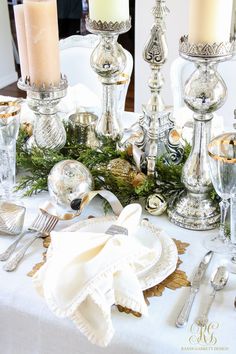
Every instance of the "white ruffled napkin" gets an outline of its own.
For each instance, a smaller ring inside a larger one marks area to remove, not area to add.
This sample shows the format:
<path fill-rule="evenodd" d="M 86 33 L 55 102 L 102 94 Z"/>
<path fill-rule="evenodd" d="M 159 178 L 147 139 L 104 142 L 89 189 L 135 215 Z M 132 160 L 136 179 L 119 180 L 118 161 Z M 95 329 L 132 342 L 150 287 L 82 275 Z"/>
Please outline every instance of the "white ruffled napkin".
<path fill-rule="evenodd" d="M 111 340 L 114 333 L 111 318 L 111 308 L 113 304 L 125 306 L 146 316 L 147 308 L 138 278 L 138 274 L 149 268 L 159 259 L 158 251 L 143 246 L 133 235 L 140 222 L 142 210 L 139 204 L 133 204 L 124 208 L 115 224 L 125 228 L 123 234 L 110 235 L 105 233 L 87 232 L 82 231 L 74 232 L 51 232 L 52 240 L 47 262 L 34 276 L 34 283 L 37 290 L 45 299 L 49 307 L 57 316 L 71 319 L 82 333 L 93 343 L 102 346 L 107 346 Z"/>

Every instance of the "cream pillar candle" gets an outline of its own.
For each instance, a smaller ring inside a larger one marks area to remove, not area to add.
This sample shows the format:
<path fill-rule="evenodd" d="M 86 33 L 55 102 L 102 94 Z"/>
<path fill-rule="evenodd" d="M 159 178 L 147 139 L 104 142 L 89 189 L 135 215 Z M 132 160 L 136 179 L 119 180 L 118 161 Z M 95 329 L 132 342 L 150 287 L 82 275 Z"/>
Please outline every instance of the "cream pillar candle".
<path fill-rule="evenodd" d="M 190 5 L 189 32 L 189 43 L 207 43 L 211 44 L 229 41 L 230 36 L 232 13 L 233 0 L 191 0 Z"/>
<path fill-rule="evenodd" d="M 26 32 L 28 50 L 29 66 L 30 76 L 31 82 L 39 86 L 44 83 L 47 86 L 51 84 L 58 84 L 60 80 L 60 70 L 59 47 L 58 22 L 57 19 L 57 5 L 56 0 L 24 0 L 24 8 Z"/>
<path fill-rule="evenodd" d="M 18 45 L 19 57 L 20 58 L 21 74 L 22 79 L 25 80 L 26 76 L 29 76 L 28 52 L 27 49 L 26 33 L 25 28 L 24 7 L 22 4 L 21 4 L 19 5 L 14 6 L 14 12 L 16 29 Z"/>
<path fill-rule="evenodd" d="M 106 22 L 120 22 L 129 20 L 129 0 L 89 0 L 89 16 L 91 20 Z"/>

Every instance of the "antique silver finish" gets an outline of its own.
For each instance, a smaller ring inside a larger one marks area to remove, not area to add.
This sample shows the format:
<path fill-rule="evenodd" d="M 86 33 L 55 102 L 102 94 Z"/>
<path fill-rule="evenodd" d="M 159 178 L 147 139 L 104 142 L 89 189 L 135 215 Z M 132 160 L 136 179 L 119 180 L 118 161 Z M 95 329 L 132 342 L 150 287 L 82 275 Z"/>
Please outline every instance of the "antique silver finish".
<path fill-rule="evenodd" d="M 98 33 L 105 32 L 113 32 L 119 34 L 121 34 L 127 32 L 131 27 L 131 19 L 127 20 L 129 21 L 115 22 L 106 22 L 92 20 L 88 17 L 87 16 L 86 23 L 86 27 L 89 32 L 94 33 L 100 32 Z"/>
<path fill-rule="evenodd" d="M 100 37 L 99 43 L 91 55 L 91 65 L 93 69 L 99 77 L 103 86 L 103 95 L 102 114 L 97 123 L 96 130 L 98 136 L 111 138 L 115 140 L 120 138 L 123 134 L 123 129 L 119 120 L 118 107 L 118 103 L 116 97 L 116 86 L 120 76 L 124 70 L 126 65 L 126 55 L 121 45 L 117 41 L 119 35 L 130 30 L 131 26 L 131 20 L 124 22 L 118 23 L 95 21 L 93 21 L 87 17 L 86 22 L 86 28 L 92 33 L 98 34 Z"/>
<path fill-rule="evenodd" d="M 220 57 L 220 49 L 214 51 L 215 56 L 207 56 L 201 46 L 196 46 L 198 51 L 192 49 L 192 45 L 185 44 L 186 38 L 180 40 L 180 55 L 185 58 L 195 63 L 196 69 L 185 85 L 184 96 L 184 100 L 186 104 L 194 113 L 194 134 L 192 150 L 182 172 L 182 180 L 187 190 L 187 194 L 178 201 L 174 209 L 169 209 L 168 214 L 171 221 L 180 226 L 188 229 L 199 230 L 203 230 L 212 229 L 218 226 L 219 218 L 220 217 L 217 203 L 212 201 L 209 194 L 212 187 L 208 159 L 207 146 L 210 140 L 211 121 L 213 117 L 212 113 L 219 109 L 224 103 L 227 95 L 227 89 L 223 80 L 217 71 L 217 64 L 232 57 L 232 46 L 222 45 L 224 54 Z M 227 53 L 224 48 L 230 48 Z M 190 52 L 188 53 L 186 48 L 189 48 Z"/>
<path fill-rule="evenodd" d="M 95 130 L 96 125 L 98 118 L 95 114 L 87 112 L 77 112 L 69 117 L 68 124 L 69 122 L 69 133 L 73 139 L 73 140 L 79 144 L 82 144 L 88 147 L 95 149 L 99 147 L 99 141 L 97 138 Z"/>
<path fill-rule="evenodd" d="M 167 59 L 168 53 L 166 34 L 165 18 L 169 11 L 166 5 L 166 0 L 156 0 L 156 4 L 153 11 L 155 22 L 152 27 L 150 37 L 144 49 L 143 56 L 145 61 L 150 65 L 151 71 L 151 75 L 148 84 L 151 94 L 148 104 L 143 106 L 143 117 L 140 119 L 139 124 L 143 132 L 143 140 L 135 144 L 145 152 L 147 167 L 147 175 L 154 175 L 155 173 L 156 160 L 157 156 L 166 155 L 168 160 L 178 164 L 181 160 L 183 155 L 183 150 L 179 143 L 171 144 L 169 137 L 169 134 L 175 126 L 171 118 L 171 110 L 165 107 L 165 105 L 161 96 L 161 91 L 164 84 L 164 78 L 161 70 Z M 168 154 L 171 150 L 171 156 Z"/>
<path fill-rule="evenodd" d="M 189 317 L 195 297 L 198 292 L 205 273 L 207 269 L 207 268 L 211 261 L 213 256 L 213 252 L 209 251 L 204 257 L 200 263 L 194 276 L 193 280 L 191 284 L 190 292 L 186 301 L 178 317 L 176 323 L 177 328 L 181 328 L 185 327 L 188 321 Z"/>
<path fill-rule="evenodd" d="M 42 149 L 59 150 L 65 145 L 66 141 L 66 134 L 64 126 L 61 120 L 57 115 L 57 106 L 61 99 L 66 96 L 67 90 L 68 85 L 66 77 L 61 77 L 61 80 L 58 86 L 51 85 L 47 88 L 44 84 L 40 87 L 30 83 L 30 79 L 24 82 L 20 78 L 18 82 L 18 87 L 22 90 L 27 91 L 27 101 L 30 108 L 35 114 L 36 118 L 34 125 L 33 133 L 35 141 L 37 146 Z"/>
<path fill-rule="evenodd" d="M 208 59 L 213 58 L 211 59 L 217 58 L 221 60 L 223 56 L 224 59 L 222 60 L 226 60 L 227 56 L 230 60 L 233 54 L 235 49 L 235 45 L 234 42 L 225 42 L 209 44 L 207 43 L 203 44 L 201 43 L 197 44 L 193 44 L 188 41 L 188 36 L 183 36 L 180 40 L 180 52 L 182 57 L 185 58 L 185 54 L 188 61 L 190 56 L 191 57 L 196 57 L 200 60 L 204 61 L 205 57 L 208 61 Z"/>
<path fill-rule="evenodd" d="M 213 289 L 213 291 L 210 295 L 210 299 L 206 307 L 203 312 L 197 320 L 196 323 L 201 327 L 203 327 L 207 325 L 208 321 L 208 316 L 212 305 L 215 299 L 216 293 L 216 292 L 221 290 L 224 288 L 228 281 L 229 275 L 229 273 L 226 267 L 222 266 L 217 269 L 217 270 L 213 275 L 212 279 L 211 280 L 211 285 Z"/>

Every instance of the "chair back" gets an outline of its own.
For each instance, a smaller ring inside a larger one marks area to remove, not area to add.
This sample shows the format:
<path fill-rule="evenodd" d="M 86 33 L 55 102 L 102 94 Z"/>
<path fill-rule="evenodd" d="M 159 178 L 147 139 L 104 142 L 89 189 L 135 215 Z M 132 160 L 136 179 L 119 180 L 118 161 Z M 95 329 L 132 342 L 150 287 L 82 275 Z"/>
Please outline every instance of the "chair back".
<path fill-rule="evenodd" d="M 83 84 L 86 86 L 98 96 L 101 98 L 102 96 L 102 85 L 98 77 L 93 70 L 90 64 L 91 55 L 98 43 L 98 35 L 89 34 L 84 36 L 79 35 L 75 35 L 67 38 L 60 41 L 60 51 L 61 69 L 62 73 L 66 75 L 70 86 L 73 86 L 79 83 Z M 119 101 L 119 108 L 124 110 L 125 102 L 131 75 L 132 75 L 133 65 L 133 58 L 131 54 L 126 50 L 124 50 L 126 55 L 127 61 L 126 67 L 124 73 L 129 78 L 124 85 L 117 85 L 117 93 L 119 98 L 122 102 Z"/>

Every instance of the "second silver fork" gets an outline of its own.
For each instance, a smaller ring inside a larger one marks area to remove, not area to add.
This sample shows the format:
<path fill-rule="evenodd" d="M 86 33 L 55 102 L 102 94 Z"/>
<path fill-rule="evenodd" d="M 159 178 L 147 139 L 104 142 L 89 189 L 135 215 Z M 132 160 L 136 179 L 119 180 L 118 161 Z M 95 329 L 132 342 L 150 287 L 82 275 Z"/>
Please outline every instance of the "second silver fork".
<path fill-rule="evenodd" d="M 0 261 L 5 261 L 9 259 L 10 257 L 14 252 L 18 244 L 21 240 L 22 238 L 28 234 L 33 233 L 40 231 L 42 227 L 45 220 L 45 216 L 41 209 L 40 210 L 40 211 L 36 218 L 34 220 L 31 226 L 25 231 L 19 235 L 16 239 L 4 252 L 0 254 Z"/>
<path fill-rule="evenodd" d="M 59 220 L 58 217 L 49 214 L 45 211 L 40 209 L 40 213 L 35 220 L 32 225 L 28 230 L 36 235 L 33 236 L 35 237 L 30 238 L 18 252 L 7 262 L 5 264 L 3 268 L 6 271 L 11 271 L 15 270 L 20 262 L 24 256 L 26 252 L 33 242 L 40 237 L 47 237 L 57 224 Z M 28 231 L 27 232 L 19 236 L 17 240 L 6 250 L 6 254 L 7 253 L 11 255 L 14 251 L 18 243 L 22 238 Z M 14 249 L 13 251 L 11 250 Z"/>

